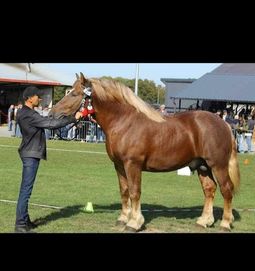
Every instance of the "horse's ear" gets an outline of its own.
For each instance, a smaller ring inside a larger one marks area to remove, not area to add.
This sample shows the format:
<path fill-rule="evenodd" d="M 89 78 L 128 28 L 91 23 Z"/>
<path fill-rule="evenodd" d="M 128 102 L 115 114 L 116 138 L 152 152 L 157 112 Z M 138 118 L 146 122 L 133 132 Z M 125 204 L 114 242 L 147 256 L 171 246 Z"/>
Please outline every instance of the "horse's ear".
<path fill-rule="evenodd" d="M 78 74 L 76 72 L 75 74 L 78 81 L 80 79 Z"/>
<path fill-rule="evenodd" d="M 89 81 L 88 80 L 83 74 L 84 73 L 80 72 L 80 79 L 82 83 L 82 84 L 86 86 L 87 85 Z"/>

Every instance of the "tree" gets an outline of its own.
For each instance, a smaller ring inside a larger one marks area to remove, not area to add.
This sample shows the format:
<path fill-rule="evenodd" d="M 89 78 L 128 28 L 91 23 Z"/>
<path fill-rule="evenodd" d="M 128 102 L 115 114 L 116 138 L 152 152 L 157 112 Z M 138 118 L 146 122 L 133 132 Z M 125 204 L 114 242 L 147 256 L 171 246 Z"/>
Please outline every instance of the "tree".
<path fill-rule="evenodd" d="M 70 87 L 66 86 L 56 86 L 54 87 L 53 100 L 53 105 L 60 101 L 65 95 L 67 89 L 70 89 Z"/>

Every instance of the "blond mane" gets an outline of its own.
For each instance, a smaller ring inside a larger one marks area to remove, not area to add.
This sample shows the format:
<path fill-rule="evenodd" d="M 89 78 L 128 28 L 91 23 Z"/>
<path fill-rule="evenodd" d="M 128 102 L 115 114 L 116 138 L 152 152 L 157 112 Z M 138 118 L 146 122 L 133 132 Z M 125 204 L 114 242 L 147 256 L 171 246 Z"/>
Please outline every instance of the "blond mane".
<path fill-rule="evenodd" d="M 120 103 L 123 103 L 128 104 L 134 107 L 137 111 L 142 113 L 144 114 L 150 119 L 156 122 L 163 122 L 165 121 L 161 114 L 150 106 L 144 102 L 144 101 L 134 94 L 132 90 L 123 84 L 116 81 L 105 79 L 90 79 L 91 84 L 92 82 L 92 87 L 93 89 L 96 93 L 99 100 L 104 101 L 116 101 Z"/>

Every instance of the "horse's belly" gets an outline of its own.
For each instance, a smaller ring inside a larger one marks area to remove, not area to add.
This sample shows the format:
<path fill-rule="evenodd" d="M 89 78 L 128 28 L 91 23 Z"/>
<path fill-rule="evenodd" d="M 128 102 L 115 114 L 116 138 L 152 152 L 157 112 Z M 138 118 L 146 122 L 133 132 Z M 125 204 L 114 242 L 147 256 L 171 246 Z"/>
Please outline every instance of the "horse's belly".
<path fill-rule="evenodd" d="M 169 160 L 165 159 L 152 160 L 147 161 L 147 162 L 144 166 L 143 170 L 145 171 L 154 172 L 166 172 L 176 170 L 182 167 L 189 162 L 187 161 L 179 161 L 173 158 L 174 159 Z"/>

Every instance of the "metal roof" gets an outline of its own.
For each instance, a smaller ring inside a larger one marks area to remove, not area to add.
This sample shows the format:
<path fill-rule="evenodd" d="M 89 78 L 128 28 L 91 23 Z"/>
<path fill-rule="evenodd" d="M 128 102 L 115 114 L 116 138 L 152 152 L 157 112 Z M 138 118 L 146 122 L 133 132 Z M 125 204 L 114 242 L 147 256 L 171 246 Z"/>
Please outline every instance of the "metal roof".
<path fill-rule="evenodd" d="M 68 76 L 62 72 L 57 71 L 51 68 L 50 64 L 36 63 L 0 63 L 0 83 L 4 83 L 9 82 L 25 84 L 51 85 L 60 85 L 71 86 L 73 82 L 72 83 Z"/>
<path fill-rule="evenodd" d="M 165 97 L 168 102 L 169 98 L 173 97 L 178 94 L 181 90 L 187 88 L 187 86 L 194 82 L 197 79 L 185 79 L 167 78 L 161 78 L 161 80 L 166 86 L 167 92 L 166 90 L 166 95 Z"/>
<path fill-rule="evenodd" d="M 170 93 L 170 98 L 193 99 L 216 100 L 222 101 L 251 102 L 255 102 L 255 75 L 235 75 L 223 73 L 221 74 L 212 72 L 206 74 L 185 88 L 181 90 L 176 93 Z"/>
<path fill-rule="evenodd" d="M 161 78 L 161 80 L 164 84 L 171 83 L 191 83 L 195 81 L 197 79 L 193 79 L 189 78 L 191 79 L 177 78 Z"/>
<path fill-rule="evenodd" d="M 225 63 L 214 69 L 211 73 L 215 74 L 228 75 L 226 74 L 235 75 L 255 75 L 255 64 L 253 63 Z"/>

